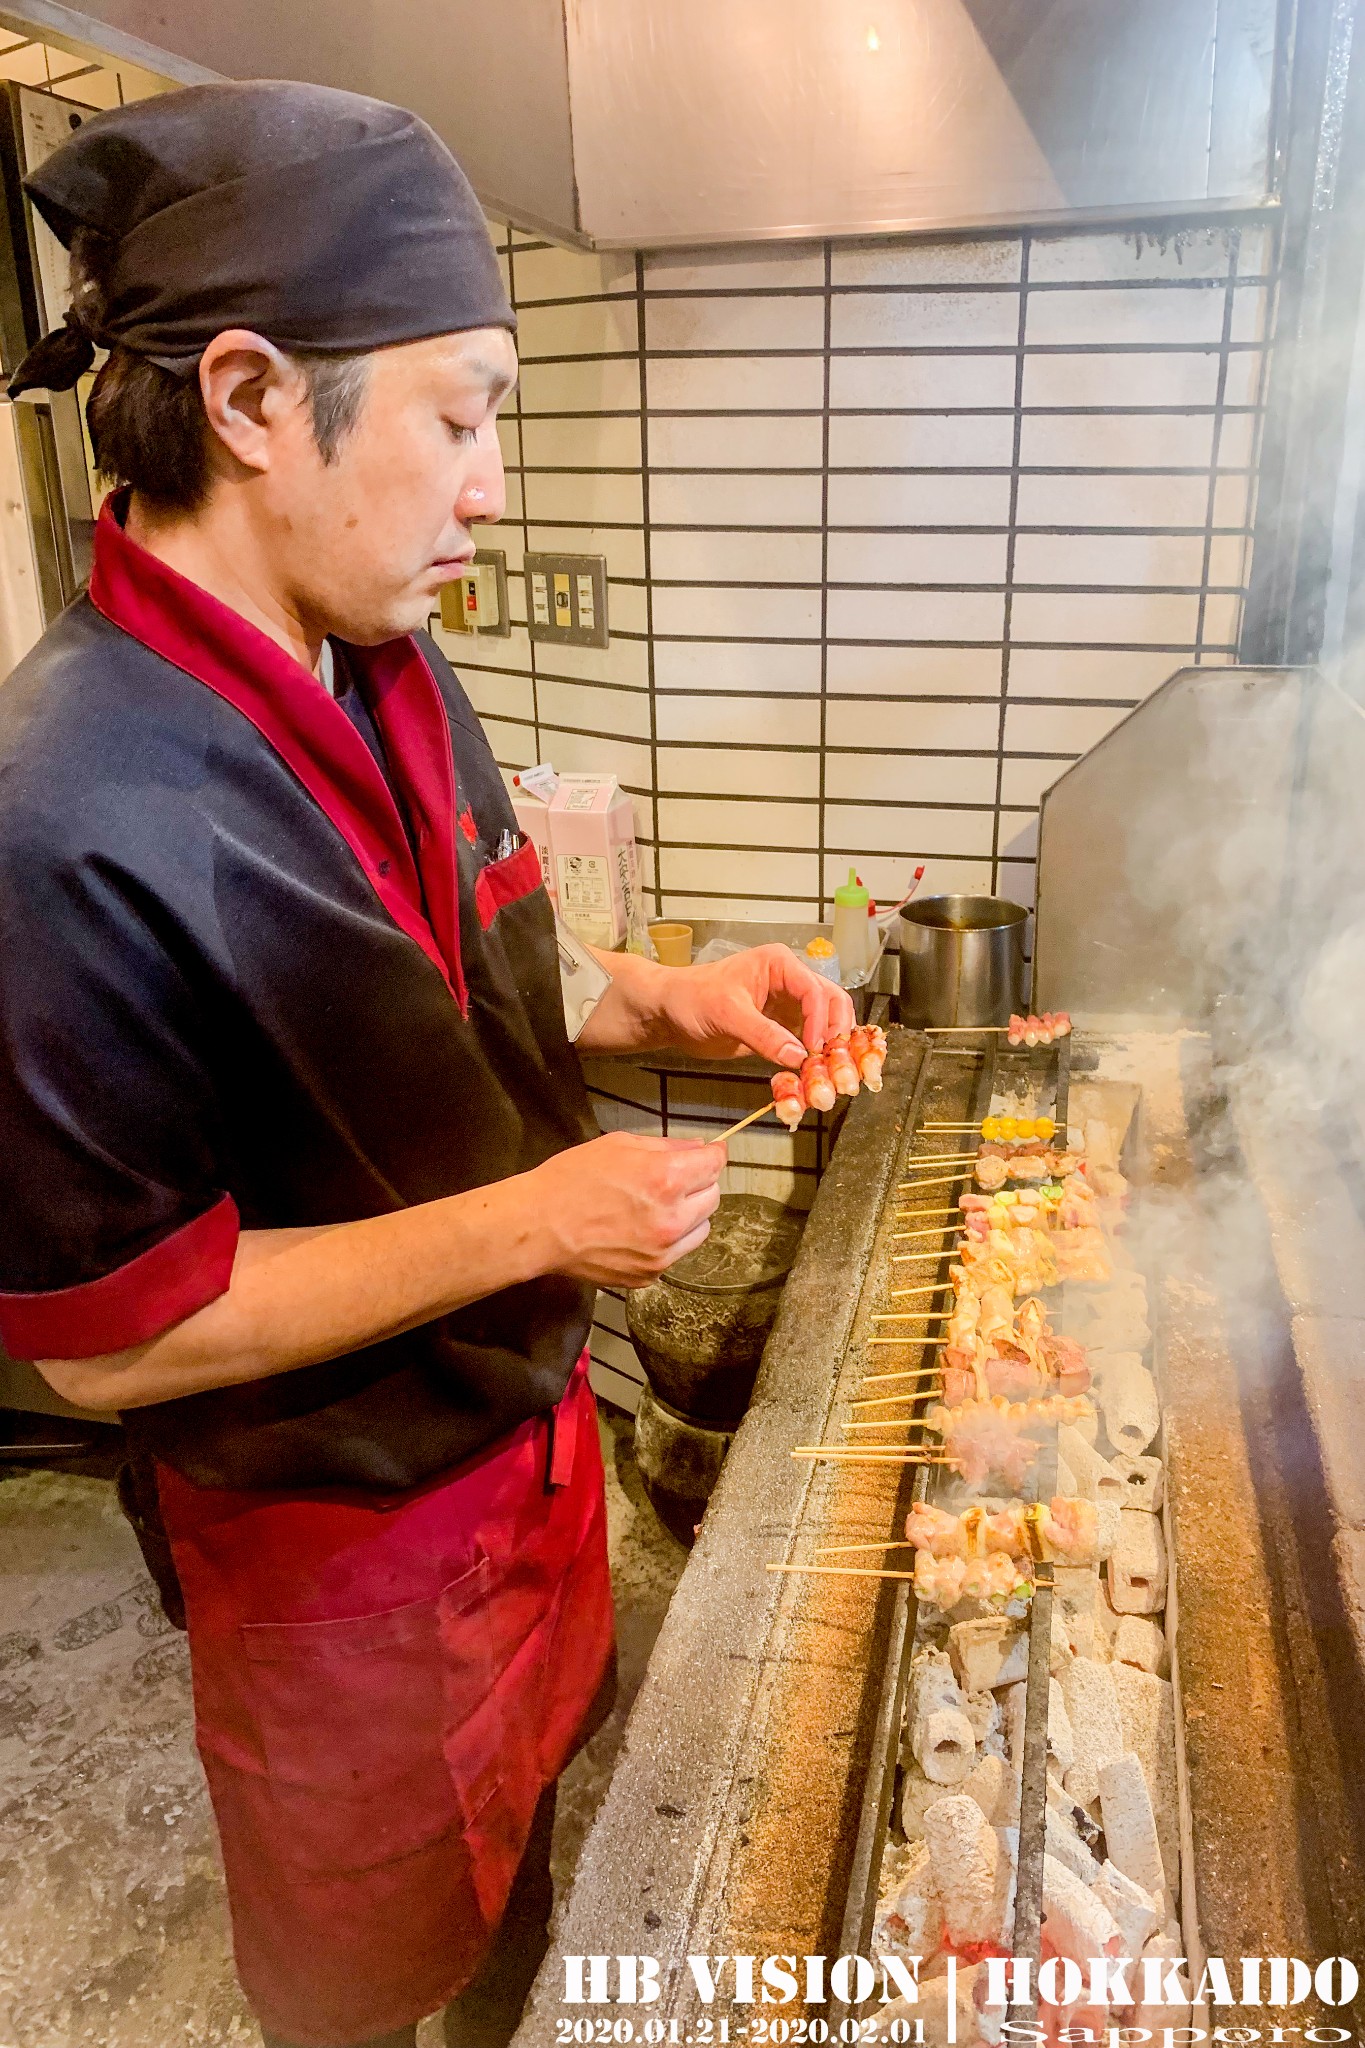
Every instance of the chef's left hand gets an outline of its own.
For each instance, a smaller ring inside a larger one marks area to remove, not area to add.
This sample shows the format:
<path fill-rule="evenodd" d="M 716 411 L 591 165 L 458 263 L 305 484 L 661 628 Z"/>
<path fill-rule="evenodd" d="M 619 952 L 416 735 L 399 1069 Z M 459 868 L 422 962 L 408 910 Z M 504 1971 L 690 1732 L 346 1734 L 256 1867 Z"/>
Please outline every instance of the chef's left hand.
<path fill-rule="evenodd" d="M 673 1042 L 702 1057 L 733 1058 L 749 1050 L 785 1068 L 799 1068 L 806 1054 L 832 1037 L 850 1032 L 856 1022 L 851 998 L 842 988 L 814 972 L 786 945 L 768 943 L 705 965 L 663 970 L 669 977 L 662 1004 Z"/>

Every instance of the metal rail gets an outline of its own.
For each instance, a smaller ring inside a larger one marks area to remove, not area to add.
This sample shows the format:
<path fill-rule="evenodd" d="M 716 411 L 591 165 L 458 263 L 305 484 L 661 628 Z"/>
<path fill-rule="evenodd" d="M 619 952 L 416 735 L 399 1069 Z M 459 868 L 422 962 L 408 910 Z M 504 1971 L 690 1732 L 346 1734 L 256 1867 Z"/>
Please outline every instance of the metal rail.
<path fill-rule="evenodd" d="M 911 1585 L 902 1582 L 896 1589 L 890 1635 L 880 1683 L 871 1764 L 862 1804 L 840 1939 L 840 1954 L 867 1954 L 877 1906 L 882 1861 L 899 1769 L 906 1693 L 919 1613 Z M 1036 1980 L 1041 1958 L 1042 1889 L 1046 1834 L 1047 1746 L 1053 1600 L 1052 1566 L 1039 1562 L 1031 1601 L 1013 1954 L 1030 1962 L 1031 1998 L 1012 2007 L 1012 2019 L 1032 2024 L 1036 2016 Z M 968 1114 L 974 1122 L 989 1112 L 1002 1066 L 999 1046 L 993 1039 L 983 1054 Z M 1068 1036 L 1055 1047 L 1054 1120 L 1064 1134 L 1068 1119 L 1072 1040 Z M 913 1155 L 934 1047 L 927 1050 L 907 1116 L 906 1160 Z M 1041 1452 L 1034 1480 L 1034 1498 L 1050 1499 L 1057 1482 L 1056 1436 Z M 923 1498 L 931 1482 L 928 1468 L 917 1467 L 910 1498 Z M 936 1276 L 945 1279 L 954 1254 L 950 1244 L 940 1259 Z M 837 2022 L 850 2008 L 831 2005 L 831 2019 Z"/>
<path fill-rule="evenodd" d="M 1015 1956 L 1029 1960 L 1030 1996 L 1012 2006 L 1012 2015 L 1021 2025 L 1037 2023 L 1037 1974 L 1040 1967 L 1044 1865 L 1046 1846 L 1047 1769 L 1052 1623 L 1054 1596 L 1052 1564 L 1040 1561 L 1035 1568 L 1029 1624 L 1029 1649 L 1022 1768 L 1015 1906 L 1012 1948 Z M 1034 1471 L 1033 1499 L 1049 1500 L 1055 1489 L 1057 1477 L 1057 1438 L 1055 1430 L 1041 1449 Z M 1065 1133 L 1068 1117 L 1071 1038 L 1058 1044 L 1054 1115 L 1060 1132 Z"/>

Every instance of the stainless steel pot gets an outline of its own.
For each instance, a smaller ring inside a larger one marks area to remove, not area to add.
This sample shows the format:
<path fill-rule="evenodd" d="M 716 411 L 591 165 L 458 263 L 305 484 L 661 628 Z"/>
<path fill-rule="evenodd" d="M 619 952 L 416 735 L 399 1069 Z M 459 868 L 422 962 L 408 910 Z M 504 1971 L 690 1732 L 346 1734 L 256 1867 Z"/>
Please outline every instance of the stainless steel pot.
<path fill-rule="evenodd" d="M 912 901 L 900 911 L 899 1019 L 906 1026 L 1003 1024 L 1023 1006 L 1025 908 L 1006 900 L 974 895 L 948 895 Z"/>

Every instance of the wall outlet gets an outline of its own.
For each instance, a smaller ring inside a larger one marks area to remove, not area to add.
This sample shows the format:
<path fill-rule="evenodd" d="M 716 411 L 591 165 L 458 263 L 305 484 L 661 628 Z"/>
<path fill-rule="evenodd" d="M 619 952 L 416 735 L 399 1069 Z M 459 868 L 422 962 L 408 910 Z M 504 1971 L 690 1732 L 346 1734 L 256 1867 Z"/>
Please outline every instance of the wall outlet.
<path fill-rule="evenodd" d="M 605 557 L 527 553 L 525 560 L 528 629 L 532 641 L 605 648 L 609 643 L 607 612 L 607 578 Z"/>
<path fill-rule="evenodd" d="M 508 602 L 505 550 L 478 550 L 466 571 L 440 589 L 440 618 L 445 630 L 452 632 L 509 637 L 511 629 Z"/>

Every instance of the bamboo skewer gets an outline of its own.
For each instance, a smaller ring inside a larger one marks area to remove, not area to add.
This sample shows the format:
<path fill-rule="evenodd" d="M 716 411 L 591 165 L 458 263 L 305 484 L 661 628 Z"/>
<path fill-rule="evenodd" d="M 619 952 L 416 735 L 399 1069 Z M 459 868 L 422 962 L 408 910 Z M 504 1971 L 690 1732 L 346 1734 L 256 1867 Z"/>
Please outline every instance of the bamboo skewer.
<path fill-rule="evenodd" d="M 856 1408 L 891 1405 L 913 1401 L 925 1397 L 921 1390 L 909 1390 L 902 1393 L 876 1397 L 858 1398 L 851 1401 L 850 1406 Z"/>
<path fill-rule="evenodd" d="M 935 1176 L 916 1181 L 904 1181 L 898 1184 L 897 1193 L 903 1193 L 943 1186 L 959 1184 L 972 1177 L 975 1162 L 973 1160 L 963 1172 Z"/>
<path fill-rule="evenodd" d="M 1008 1031 L 1010 1027 L 1006 1024 L 997 1026 L 956 1026 L 922 1027 L 928 1035 L 971 1035 L 983 1033 L 991 1034 Z"/>
<path fill-rule="evenodd" d="M 817 1547 L 816 1556 L 846 1555 L 872 1550 L 876 1551 L 910 1549 L 917 1547 L 906 1541 L 883 1541 L 828 1545 Z"/>
<path fill-rule="evenodd" d="M 909 1299 L 927 1295 L 940 1294 L 952 1288 L 953 1284 L 951 1280 L 939 1281 L 940 1282 L 918 1284 L 909 1288 L 897 1288 L 889 1291 L 889 1299 Z"/>
<path fill-rule="evenodd" d="M 793 1458 L 802 1458 L 817 1462 L 830 1462 L 887 1465 L 944 1465 L 955 1462 L 942 1454 L 912 1446 L 863 1446 L 826 1445 L 795 1448 L 791 1454 Z"/>
<path fill-rule="evenodd" d="M 880 1345 L 897 1344 L 902 1346 L 911 1345 L 918 1345 L 922 1347 L 930 1343 L 940 1342 L 938 1338 L 929 1336 L 917 1337 L 907 1334 L 902 1336 L 884 1335 L 874 1335 L 864 1340 L 867 1345 Z"/>
<path fill-rule="evenodd" d="M 726 1143 L 736 1135 L 774 1110 L 776 1106 L 775 1101 L 770 1100 L 720 1134 L 718 1138 L 711 1142 Z"/>
<path fill-rule="evenodd" d="M 782 1563 L 768 1563 L 766 1570 L 776 1573 L 809 1574 L 869 1577 L 879 1579 L 913 1580 L 915 1572 L 862 1567 L 810 1564 Z"/>
<path fill-rule="evenodd" d="M 938 1367 L 920 1368 L 865 1376 L 860 1384 L 864 1385 L 908 1378 L 917 1378 L 941 1371 Z"/>
<path fill-rule="evenodd" d="M 928 1166 L 949 1165 L 974 1161 L 978 1154 L 959 1150 L 955 1152 L 946 1152 L 941 1154 L 912 1156 L 905 1161 L 907 1167 L 915 1169 Z"/>
<path fill-rule="evenodd" d="M 921 1418 L 897 1415 L 878 1419 L 869 1419 L 843 1423 L 844 1432 L 862 1431 L 886 1428 L 932 1428 Z M 889 1448 L 906 1449 L 916 1446 L 897 1444 Z M 905 1399 L 917 1398 L 906 1395 Z"/>

